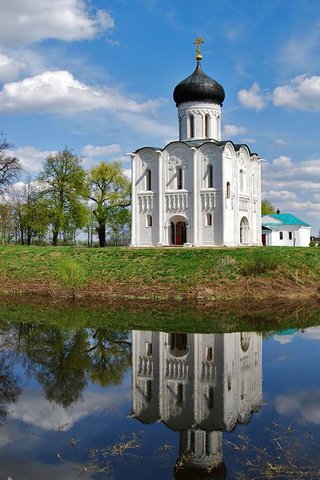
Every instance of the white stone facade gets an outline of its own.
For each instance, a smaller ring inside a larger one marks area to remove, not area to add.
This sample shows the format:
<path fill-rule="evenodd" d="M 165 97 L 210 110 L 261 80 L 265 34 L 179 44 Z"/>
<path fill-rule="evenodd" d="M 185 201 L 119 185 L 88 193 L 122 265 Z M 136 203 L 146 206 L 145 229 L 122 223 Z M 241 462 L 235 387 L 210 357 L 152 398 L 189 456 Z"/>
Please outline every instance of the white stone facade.
<path fill-rule="evenodd" d="M 261 226 L 260 217 L 261 199 L 260 160 L 257 155 L 251 155 L 249 150 L 244 144 L 238 148 L 231 142 L 223 142 L 205 141 L 199 145 L 194 145 L 190 142 L 173 142 L 160 151 L 149 147 L 143 148 L 132 155 L 133 186 L 132 191 L 132 246 L 153 246 L 190 244 L 196 246 L 216 246 L 261 245 Z"/>
<path fill-rule="evenodd" d="M 179 132 L 179 141 L 173 142 L 162 149 L 144 147 L 131 154 L 132 162 L 132 231 L 131 246 L 166 246 L 170 245 L 215 246 L 261 245 L 261 224 L 260 219 L 261 197 L 261 158 L 256 154 L 252 154 L 246 145 L 237 145 L 230 141 L 221 141 L 221 104 L 208 101 L 189 101 L 178 104 Z"/>

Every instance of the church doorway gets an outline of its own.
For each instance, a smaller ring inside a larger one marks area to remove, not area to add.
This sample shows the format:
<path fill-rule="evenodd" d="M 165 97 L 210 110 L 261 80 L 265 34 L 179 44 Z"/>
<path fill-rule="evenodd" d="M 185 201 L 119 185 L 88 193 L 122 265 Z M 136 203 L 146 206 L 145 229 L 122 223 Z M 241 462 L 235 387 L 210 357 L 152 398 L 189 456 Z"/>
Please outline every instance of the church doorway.
<path fill-rule="evenodd" d="M 180 221 L 176 222 L 176 223 L 172 221 L 170 225 L 171 227 L 171 244 L 174 245 L 181 246 L 185 243 L 187 242 L 187 229 L 186 222 L 184 221 Z"/>
<path fill-rule="evenodd" d="M 248 244 L 249 242 L 249 223 L 247 218 L 245 217 L 244 216 L 241 220 L 240 225 L 240 244 Z"/>

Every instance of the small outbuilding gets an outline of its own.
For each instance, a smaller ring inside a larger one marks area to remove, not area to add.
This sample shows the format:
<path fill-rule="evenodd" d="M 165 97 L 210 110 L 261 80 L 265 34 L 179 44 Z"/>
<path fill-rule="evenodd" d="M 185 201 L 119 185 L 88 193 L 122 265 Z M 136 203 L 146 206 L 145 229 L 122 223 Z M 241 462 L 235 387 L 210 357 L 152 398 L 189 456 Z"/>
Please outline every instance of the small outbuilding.
<path fill-rule="evenodd" d="M 265 246 L 297 246 L 304 247 L 309 246 L 310 242 L 311 226 L 293 215 L 289 213 L 279 213 L 275 214 L 262 215 L 262 244 Z"/>

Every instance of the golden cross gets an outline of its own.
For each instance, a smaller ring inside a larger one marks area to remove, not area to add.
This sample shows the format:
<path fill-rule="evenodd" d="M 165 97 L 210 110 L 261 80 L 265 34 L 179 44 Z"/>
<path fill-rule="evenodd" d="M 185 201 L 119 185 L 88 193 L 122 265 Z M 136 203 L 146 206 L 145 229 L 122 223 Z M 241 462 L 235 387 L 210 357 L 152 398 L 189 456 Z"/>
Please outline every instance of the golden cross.
<path fill-rule="evenodd" d="M 203 43 L 204 43 L 204 41 L 201 37 L 197 37 L 193 43 L 197 45 L 197 49 L 196 54 L 197 52 L 196 59 L 198 61 L 199 61 L 203 58 L 202 57 L 200 50 L 200 44 Z"/>

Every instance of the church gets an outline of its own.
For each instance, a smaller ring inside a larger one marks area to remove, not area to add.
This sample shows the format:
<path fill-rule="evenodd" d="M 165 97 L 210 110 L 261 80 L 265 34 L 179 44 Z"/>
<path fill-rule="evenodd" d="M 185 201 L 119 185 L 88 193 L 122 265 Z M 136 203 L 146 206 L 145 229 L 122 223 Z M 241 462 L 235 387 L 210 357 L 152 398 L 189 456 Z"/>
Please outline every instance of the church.
<path fill-rule="evenodd" d="M 201 38 L 197 38 L 196 68 L 193 73 L 176 86 L 173 93 L 173 98 L 178 110 L 179 132 L 179 141 L 171 142 L 163 148 L 143 147 L 130 154 L 132 161 L 132 227 L 131 246 L 224 246 L 261 245 L 261 159 L 256 153 L 252 153 L 247 145 L 234 143 L 230 140 L 221 140 L 221 121 L 222 107 L 225 97 L 225 91 L 219 83 L 204 73 L 201 66 L 202 56 L 200 50 Z"/>

